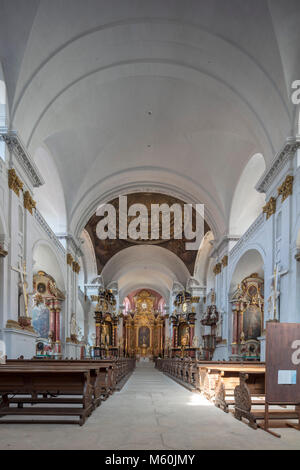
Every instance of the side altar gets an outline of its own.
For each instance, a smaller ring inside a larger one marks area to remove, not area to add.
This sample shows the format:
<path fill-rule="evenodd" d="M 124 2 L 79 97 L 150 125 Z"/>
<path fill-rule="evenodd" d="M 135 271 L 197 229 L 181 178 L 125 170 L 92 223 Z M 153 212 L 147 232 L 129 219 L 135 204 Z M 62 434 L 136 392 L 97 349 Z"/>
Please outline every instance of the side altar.
<path fill-rule="evenodd" d="M 199 303 L 199 297 L 193 297 L 188 291 L 183 291 L 178 293 L 174 301 L 174 305 L 175 309 L 173 315 L 171 316 L 172 330 L 172 342 L 169 354 L 173 357 L 183 357 L 188 356 L 192 358 L 196 358 L 198 349 L 198 339 L 195 335 L 195 328 L 196 316 L 195 307 L 193 304 Z"/>

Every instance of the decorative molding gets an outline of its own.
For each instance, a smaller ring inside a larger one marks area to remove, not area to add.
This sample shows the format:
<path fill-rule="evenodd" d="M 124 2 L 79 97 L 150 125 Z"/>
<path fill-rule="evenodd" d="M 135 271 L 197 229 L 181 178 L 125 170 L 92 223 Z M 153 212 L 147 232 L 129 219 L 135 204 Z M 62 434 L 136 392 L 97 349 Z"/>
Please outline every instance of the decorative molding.
<path fill-rule="evenodd" d="M 19 177 L 18 177 L 14 168 L 12 168 L 8 170 L 8 183 L 9 189 L 13 190 L 18 197 L 19 197 L 20 191 L 24 190 L 23 189 L 23 183 Z"/>
<path fill-rule="evenodd" d="M 77 242 L 72 234 L 64 233 L 60 233 L 56 235 L 59 240 L 65 240 L 70 246 L 70 247 L 73 251 L 78 257 L 83 257 L 83 253 L 80 247 L 78 242 Z"/>
<path fill-rule="evenodd" d="M 33 209 L 37 208 L 36 207 L 36 203 L 31 196 L 29 192 L 30 191 L 25 191 L 24 196 L 24 208 L 28 210 L 32 216 L 33 213 Z"/>
<path fill-rule="evenodd" d="M 221 262 L 223 267 L 227 267 L 228 265 L 228 255 L 226 255 L 222 258 Z"/>
<path fill-rule="evenodd" d="M 244 244 L 246 244 L 253 235 L 263 224 L 265 220 L 264 214 L 262 212 L 258 217 L 248 229 L 231 250 L 230 253 L 230 257 L 234 257 L 242 248 Z"/>
<path fill-rule="evenodd" d="M 22 330 L 22 328 L 18 322 L 14 320 L 12 320 L 8 319 L 5 328 L 9 329 L 13 329 Z"/>
<path fill-rule="evenodd" d="M 267 202 L 265 206 L 263 206 L 263 213 L 266 213 L 266 219 L 268 220 L 272 215 L 276 213 L 276 199 L 273 197 L 272 196 L 268 202 Z"/>
<path fill-rule="evenodd" d="M 61 243 L 58 238 L 49 226 L 43 217 L 37 209 L 35 209 L 34 214 L 34 216 L 36 220 L 42 229 L 47 235 L 50 240 L 56 245 L 59 250 L 65 257 L 66 253 L 65 249 Z"/>
<path fill-rule="evenodd" d="M 74 261 L 73 256 L 69 253 L 67 253 L 67 255 L 66 260 L 67 258 L 67 263 L 69 266 L 73 266 L 72 265 Z"/>
<path fill-rule="evenodd" d="M 28 177 L 33 187 L 39 187 L 43 185 L 44 181 L 37 167 L 27 151 L 19 136 L 16 131 L 6 131 L 0 134 L 0 140 L 3 140 L 6 144 L 11 152 L 15 155 L 19 163 Z"/>
<path fill-rule="evenodd" d="M 239 235 L 224 235 L 218 242 L 214 242 L 213 249 L 210 255 L 211 258 L 216 258 L 221 254 L 226 250 L 227 252 L 229 242 L 236 242 L 240 240 L 241 236 Z"/>
<path fill-rule="evenodd" d="M 294 178 L 292 175 L 288 175 L 278 189 L 278 196 L 282 195 L 282 202 L 284 202 L 289 196 L 293 194 L 293 184 Z"/>
<path fill-rule="evenodd" d="M 294 155 L 296 151 L 300 148 L 300 143 L 294 139 L 287 142 L 284 147 L 275 157 L 272 163 L 270 168 L 264 174 L 260 179 L 256 186 L 257 191 L 261 193 L 266 193 L 277 176 L 278 176 L 285 165 Z"/>

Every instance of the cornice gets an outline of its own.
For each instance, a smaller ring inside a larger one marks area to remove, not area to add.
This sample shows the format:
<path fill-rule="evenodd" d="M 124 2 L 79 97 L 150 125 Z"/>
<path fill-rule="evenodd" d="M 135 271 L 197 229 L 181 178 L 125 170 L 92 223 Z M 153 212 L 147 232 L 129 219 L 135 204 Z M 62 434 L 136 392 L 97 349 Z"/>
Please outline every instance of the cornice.
<path fill-rule="evenodd" d="M 280 173 L 288 161 L 292 159 L 295 153 L 300 147 L 300 142 L 294 138 L 290 138 L 281 150 L 277 154 L 273 160 L 271 165 L 269 169 L 264 173 L 258 182 L 256 186 L 256 190 L 261 193 L 265 193 L 268 191 L 275 179 Z"/>
<path fill-rule="evenodd" d="M 33 212 L 34 217 L 40 226 L 43 230 L 54 243 L 62 254 L 66 257 L 66 253 L 65 249 L 61 243 L 58 238 L 49 226 L 43 217 L 37 209 L 35 209 L 34 214 Z"/>
<path fill-rule="evenodd" d="M 218 258 L 223 251 L 227 250 L 228 244 L 230 242 L 235 241 L 239 241 L 241 237 L 238 235 L 225 235 L 218 241 L 216 243 L 213 247 L 213 249 L 210 255 L 211 258 Z"/>
<path fill-rule="evenodd" d="M 244 234 L 234 246 L 229 253 L 230 257 L 233 257 L 244 245 L 263 224 L 265 222 L 264 213 L 261 213 L 253 223 Z"/>
<path fill-rule="evenodd" d="M 0 132 L 0 140 L 4 141 L 8 147 L 10 151 L 14 154 L 18 162 L 24 171 L 32 185 L 36 188 L 41 186 L 45 183 L 37 167 L 32 159 L 29 154 L 16 131 L 9 131 L 5 130 L 5 131 Z"/>
<path fill-rule="evenodd" d="M 78 242 L 77 242 L 72 234 L 64 233 L 60 233 L 56 235 L 59 240 L 66 240 L 66 241 L 69 245 L 69 246 L 73 251 L 76 256 L 83 257 L 83 253 L 80 247 Z"/>

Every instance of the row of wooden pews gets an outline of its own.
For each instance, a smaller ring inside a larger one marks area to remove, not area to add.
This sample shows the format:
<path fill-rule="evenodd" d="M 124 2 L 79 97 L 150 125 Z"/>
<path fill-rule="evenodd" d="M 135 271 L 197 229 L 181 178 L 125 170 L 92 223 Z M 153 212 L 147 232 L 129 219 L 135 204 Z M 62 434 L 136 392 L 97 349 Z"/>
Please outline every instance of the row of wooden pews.
<path fill-rule="evenodd" d="M 119 359 L 91 360 L 62 360 L 40 359 L 25 360 L 21 359 L 15 360 L 7 360 L 6 365 L 0 365 L 0 423 L 29 423 L 83 424 L 95 409 L 115 391 L 120 389 L 135 367 L 135 360 L 130 358 L 117 358 Z"/>
<path fill-rule="evenodd" d="M 156 360 L 156 368 L 166 374 L 181 384 L 192 390 L 200 392 L 209 400 L 225 412 L 231 411 L 235 417 L 240 420 L 245 419 L 251 428 L 257 429 L 264 420 L 265 416 L 265 377 L 266 367 L 264 362 L 225 362 L 199 361 L 188 358 L 172 358 L 160 359 L 160 358 Z M 269 409 L 268 419 L 276 421 L 300 419 L 300 411 L 299 407 L 282 407 L 274 406 Z"/>

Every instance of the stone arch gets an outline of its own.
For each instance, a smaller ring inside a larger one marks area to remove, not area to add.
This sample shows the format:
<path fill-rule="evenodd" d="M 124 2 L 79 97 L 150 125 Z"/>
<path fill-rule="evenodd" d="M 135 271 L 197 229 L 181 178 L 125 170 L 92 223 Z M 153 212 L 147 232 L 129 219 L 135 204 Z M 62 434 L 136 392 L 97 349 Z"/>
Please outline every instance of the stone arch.
<path fill-rule="evenodd" d="M 39 270 L 42 270 L 46 272 L 54 278 L 56 282 L 59 289 L 63 291 L 66 289 L 66 277 L 65 275 L 66 271 L 65 266 L 60 257 L 56 252 L 51 244 L 45 240 L 41 239 L 36 241 L 34 245 L 32 250 L 33 268 L 33 273 L 35 273 Z"/>

